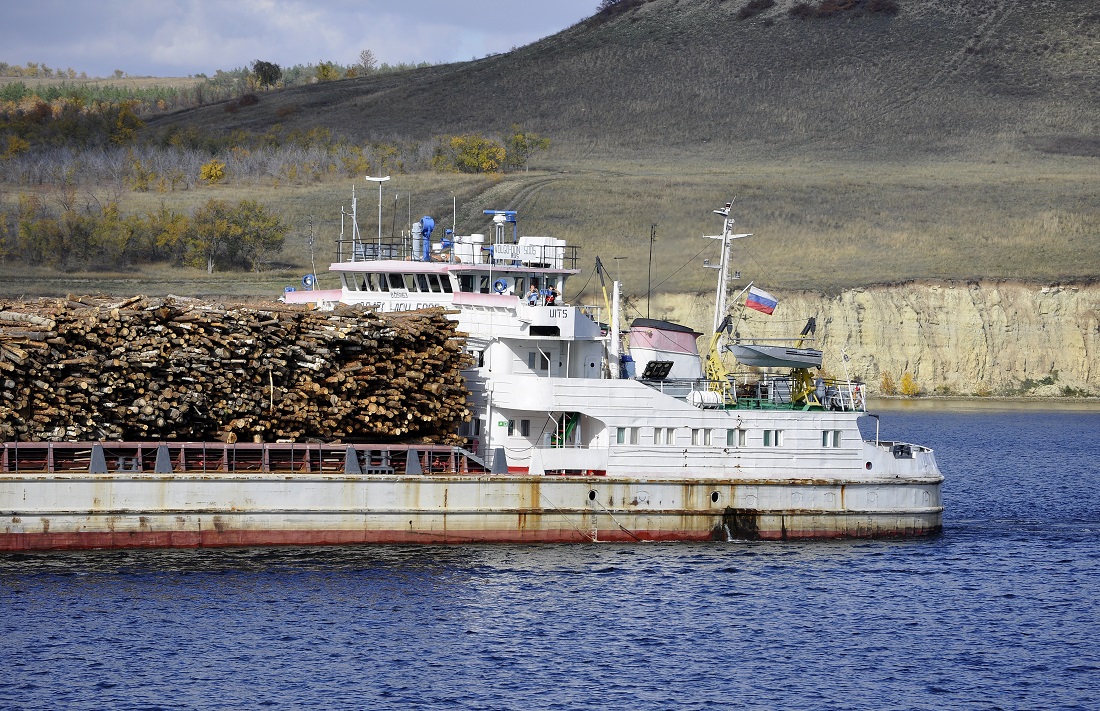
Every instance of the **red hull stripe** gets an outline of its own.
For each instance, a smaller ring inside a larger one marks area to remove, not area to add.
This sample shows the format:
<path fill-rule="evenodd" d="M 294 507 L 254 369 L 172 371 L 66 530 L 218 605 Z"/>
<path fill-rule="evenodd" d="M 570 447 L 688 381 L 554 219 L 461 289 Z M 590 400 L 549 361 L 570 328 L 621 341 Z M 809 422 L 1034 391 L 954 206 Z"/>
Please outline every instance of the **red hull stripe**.
<path fill-rule="evenodd" d="M 594 538 L 589 532 L 576 529 L 551 530 L 416 531 L 406 530 L 384 530 L 380 531 L 346 530 L 316 531 L 290 530 L 158 531 L 0 534 L 0 551 L 73 550 L 124 548 L 172 548 L 376 544 L 547 543 L 702 541 L 716 540 L 711 531 L 625 531 L 618 529 L 598 530 Z M 856 537 L 840 531 L 759 531 L 758 538 L 766 540 L 821 539 Z M 908 537 L 940 533 L 938 528 L 934 530 L 876 531 L 875 537 Z"/>
<path fill-rule="evenodd" d="M 594 541 L 588 533 L 574 529 L 538 531 L 497 530 L 475 531 L 418 531 L 400 530 L 378 531 L 348 530 L 320 531 L 286 530 L 173 532 L 161 531 L 0 534 L 0 551 L 59 550 L 171 547 L 175 548 L 304 545 L 386 544 L 401 543 L 434 544 L 461 543 L 589 543 Z M 633 537 L 622 530 L 609 530 L 596 532 L 595 540 L 602 542 L 646 540 L 661 541 L 705 541 L 714 538 L 710 532 L 635 531 Z"/>

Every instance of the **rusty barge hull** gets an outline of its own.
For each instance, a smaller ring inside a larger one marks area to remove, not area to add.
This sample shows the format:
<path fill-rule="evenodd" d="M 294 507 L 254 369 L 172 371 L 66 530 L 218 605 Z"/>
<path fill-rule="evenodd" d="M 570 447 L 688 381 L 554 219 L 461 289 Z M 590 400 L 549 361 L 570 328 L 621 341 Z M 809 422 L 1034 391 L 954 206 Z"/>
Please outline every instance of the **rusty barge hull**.
<path fill-rule="evenodd" d="M 938 534 L 943 526 L 937 481 L 909 481 L 902 485 L 862 481 L 761 480 L 757 481 L 503 475 L 336 476 L 270 475 L 172 475 L 98 476 L 21 474 L 18 478 L 0 474 L 0 550 L 394 543 L 496 543 L 690 541 L 740 539 L 784 540 L 859 537 L 909 537 Z"/>
<path fill-rule="evenodd" d="M 866 476 L 809 478 L 795 476 L 761 478 L 699 475 L 576 475 L 491 472 L 465 449 L 434 445 L 379 445 L 168 443 L 5 443 L 0 450 L 0 551 L 115 548 L 289 545 L 500 543 L 694 541 L 740 539 L 776 540 L 927 536 L 941 532 L 940 476 L 890 478 Z"/>

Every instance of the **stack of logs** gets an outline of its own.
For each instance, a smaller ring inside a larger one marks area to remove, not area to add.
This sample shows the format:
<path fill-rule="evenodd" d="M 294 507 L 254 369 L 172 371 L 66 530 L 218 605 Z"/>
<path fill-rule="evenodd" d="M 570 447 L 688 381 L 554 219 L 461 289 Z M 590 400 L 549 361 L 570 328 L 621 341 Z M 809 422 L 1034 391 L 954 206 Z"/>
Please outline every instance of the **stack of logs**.
<path fill-rule="evenodd" d="M 441 309 L 380 315 L 360 307 L 340 306 L 328 312 L 286 305 L 228 305 L 174 297 L 72 297 L 0 303 L 0 441 L 156 440 L 221 441 L 411 441 L 456 443 L 459 424 L 469 418 L 462 369 L 470 365 L 452 322 Z"/>

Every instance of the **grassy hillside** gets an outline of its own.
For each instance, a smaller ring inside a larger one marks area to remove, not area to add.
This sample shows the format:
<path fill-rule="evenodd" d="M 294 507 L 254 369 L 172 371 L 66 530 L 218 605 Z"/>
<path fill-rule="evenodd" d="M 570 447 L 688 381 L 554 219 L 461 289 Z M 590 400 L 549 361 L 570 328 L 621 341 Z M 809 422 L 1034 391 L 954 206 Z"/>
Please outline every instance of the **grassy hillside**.
<path fill-rule="evenodd" d="M 825 16 L 799 14 L 794 0 L 752 3 L 748 0 L 624 0 L 618 7 L 526 47 L 488 59 L 262 93 L 255 104 L 180 111 L 150 119 L 147 134 L 185 127 L 210 136 L 326 128 L 353 141 L 428 142 L 437 136 L 473 132 L 497 134 L 514 122 L 552 139 L 552 148 L 536 157 L 532 171 L 495 178 L 431 173 L 396 173 L 384 192 L 384 231 L 428 213 L 464 232 L 488 231 L 481 209 L 519 209 L 523 232 L 566 237 L 616 269 L 635 295 L 647 289 L 650 225 L 657 224 L 652 284 L 661 291 L 708 290 L 714 273 L 698 267 L 716 252 L 703 236 L 721 228 L 711 210 L 734 197 L 739 228 L 756 236 L 737 243 L 734 258 L 745 276 L 772 287 L 826 290 L 911 279 L 1089 281 L 1100 274 L 1100 10 L 1093 0 L 897 0 L 898 13 L 868 12 L 868 2 L 814 1 L 814 8 L 851 8 Z M 353 178 L 311 177 L 268 184 L 234 181 L 225 186 L 124 195 L 126 209 L 187 208 L 211 197 L 254 198 L 279 208 L 295 228 L 285 254 L 288 284 L 311 267 L 305 240 L 309 215 L 315 216 L 318 268 L 326 261 Z M 258 291 L 244 280 L 206 282 L 201 275 L 184 276 L 180 289 Z M 377 194 L 359 178 L 361 229 L 374 233 Z M 45 289 L 15 273 L 0 289 Z M 0 202 L 13 203 L 25 188 L 0 188 Z M 159 273 L 155 289 L 175 288 Z"/>
<path fill-rule="evenodd" d="M 597 15 L 557 35 L 503 55 L 471 62 L 303 87 L 264 96 L 261 103 L 228 115 L 218 106 L 164 118 L 157 125 L 182 121 L 214 131 L 265 130 L 276 122 L 303 129 L 319 125 L 364 139 L 394 136 L 423 139 L 443 133 L 503 131 L 512 121 L 558 139 L 563 158 L 640 156 L 668 160 L 723 151 L 765 157 L 839 154 L 859 158 L 910 158 L 915 153 L 980 158 L 989 150 L 1045 151 L 1058 148 L 1100 155 L 1100 8 L 1091 0 L 899 0 L 897 15 L 848 11 L 825 17 L 799 18 L 790 14 L 795 2 L 781 0 L 761 13 L 738 19 L 749 0 L 624 0 L 625 11 Z"/>

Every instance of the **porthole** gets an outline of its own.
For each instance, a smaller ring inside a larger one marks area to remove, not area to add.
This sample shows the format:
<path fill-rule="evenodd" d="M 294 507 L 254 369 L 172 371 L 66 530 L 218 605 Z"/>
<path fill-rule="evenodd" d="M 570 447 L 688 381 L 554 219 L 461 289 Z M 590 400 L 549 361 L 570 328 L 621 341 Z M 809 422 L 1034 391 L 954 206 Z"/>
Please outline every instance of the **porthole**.
<path fill-rule="evenodd" d="M 872 468 L 872 463 L 868 461 L 865 465 L 866 470 L 871 470 Z"/>
<path fill-rule="evenodd" d="M 598 491 L 594 489 L 589 491 L 588 495 L 588 499 L 591 501 L 595 501 L 598 495 Z"/>
<path fill-rule="evenodd" d="M 720 500 L 721 496 L 719 492 L 717 491 L 713 491 L 710 497 L 712 503 L 718 503 Z"/>

